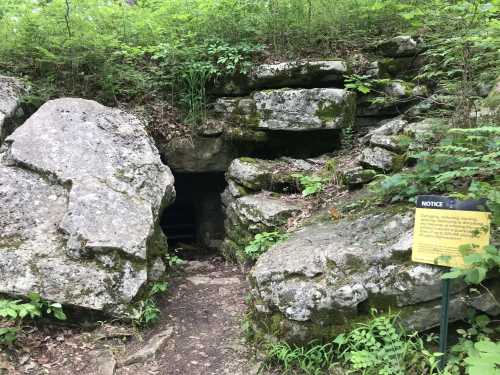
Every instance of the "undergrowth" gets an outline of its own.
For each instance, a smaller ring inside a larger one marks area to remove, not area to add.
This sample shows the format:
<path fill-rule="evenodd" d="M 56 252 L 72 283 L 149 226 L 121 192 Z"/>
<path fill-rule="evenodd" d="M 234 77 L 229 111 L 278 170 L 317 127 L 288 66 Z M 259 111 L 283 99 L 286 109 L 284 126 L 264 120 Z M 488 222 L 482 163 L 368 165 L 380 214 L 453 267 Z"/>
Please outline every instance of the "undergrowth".
<path fill-rule="evenodd" d="M 125 1 L 73 0 L 34 1 L 28 0 L 3 0 L 0 4 L 0 72 L 24 78 L 32 82 L 31 94 L 25 99 L 34 109 L 51 97 L 74 96 L 95 99 L 110 106 L 125 103 L 144 103 L 156 98 L 170 101 L 183 109 L 188 122 L 196 124 L 205 120 L 207 105 L 206 88 L 214 85 L 227 75 L 246 75 L 254 62 L 264 57 L 260 54 L 264 49 L 278 59 L 310 55 L 318 52 L 335 57 L 357 49 L 378 37 L 396 33 L 409 23 L 395 11 L 400 6 L 399 1 L 339 0 L 324 1 L 280 0 L 265 1 L 251 0 L 139 0 L 131 7 Z"/>
<path fill-rule="evenodd" d="M 60 320 L 66 320 L 67 318 L 60 303 L 51 302 L 41 298 L 39 294 L 35 293 L 29 293 L 27 301 L 11 299 L 0 299 L 0 345 L 12 345 L 17 339 L 18 335 L 22 330 L 23 323 L 28 319 L 34 320 L 47 316 Z"/>
<path fill-rule="evenodd" d="M 381 315 L 372 309 L 372 319 L 365 323 L 359 323 L 349 332 L 340 335 L 325 343 L 317 343 L 313 342 L 305 346 L 297 346 L 281 342 L 265 344 L 266 355 L 269 366 L 278 365 L 282 368 L 285 374 L 295 371 L 309 375 L 326 374 L 336 368 L 344 368 L 350 373 L 369 375 L 379 375 L 438 374 L 437 365 L 440 354 L 434 354 L 425 347 L 434 340 L 434 336 L 428 336 L 425 340 L 416 333 L 407 333 L 399 324 L 397 315 Z"/>
<path fill-rule="evenodd" d="M 273 231 L 271 232 L 265 232 L 257 233 L 252 241 L 245 247 L 244 251 L 247 257 L 252 260 L 256 260 L 259 256 L 266 252 L 270 247 L 286 239 L 287 235 L 278 231 Z"/>

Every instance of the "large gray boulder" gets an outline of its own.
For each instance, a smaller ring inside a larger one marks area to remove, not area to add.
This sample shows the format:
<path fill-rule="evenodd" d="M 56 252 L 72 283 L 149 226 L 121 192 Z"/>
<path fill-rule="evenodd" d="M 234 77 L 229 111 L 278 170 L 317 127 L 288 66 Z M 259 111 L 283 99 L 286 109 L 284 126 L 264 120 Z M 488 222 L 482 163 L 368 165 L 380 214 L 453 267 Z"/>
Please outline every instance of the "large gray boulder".
<path fill-rule="evenodd" d="M 404 324 L 411 329 L 422 330 L 439 325 L 439 315 L 435 312 L 440 302 L 441 271 L 439 267 L 410 262 L 412 241 L 413 213 L 403 211 L 398 213 L 373 213 L 353 219 L 349 218 L 336 222 L 321 222 L 307 226 L 290 235 L 288 239 L 274 246 L 259 258 L 250 275 L 254 300 L 253 311 L 256 327 L 266 333 L 291 341 L 305 341 L 321 338 L 329 338 L 348 328 L 354 322 L 368 319 L 370 307 L 385 311 L 399 312 Z M 464 292 L 465 285 L 458 282 L 452 285 L 453 300 L 457 302 L 450 319 L 455 320 L 465 317 L 468 300 Z"/>
<path fill-rule="evenodd" d="M 148 280 L 148 272 L 166 250 L 166 241 L 158 225 L 161 212 L 175 197 L 174 180 L 169 168 L 161 163 L 158 152 L 137 118 L 119 110 L 108 108 L 89 100 L 65 98 L 47 102 L 7 139 L 1 153 L 0 174 L 0 278 L 0 293 L 22 297 L 34 291 L 46 299 L 70 305 L 101 311 L 118 316 L 125 316 L 129 306 Z"/>
<path fill-rule="evenodd" d="M 14 78 L 0 75 L 0 146 L 7 135 L 8 135 L 13 131 L 8 120 L 14 117 L 19 107 L 21 97 L 24 91 L 24 87 L 20 81 Z"/>
<path fill-rule="evenodd" d="M 334 130 L 353 126 L 356 109 L 356 94 L 343 89 L 325 88 L 317 88 L 315 89 L 286 89 L 259 91 L 253 93 L 250 97 L 242 98 L 220 98 L 215 105 L 215 110 L 224 119 L 240 126 L 268 130 L 289 131 Z"/>

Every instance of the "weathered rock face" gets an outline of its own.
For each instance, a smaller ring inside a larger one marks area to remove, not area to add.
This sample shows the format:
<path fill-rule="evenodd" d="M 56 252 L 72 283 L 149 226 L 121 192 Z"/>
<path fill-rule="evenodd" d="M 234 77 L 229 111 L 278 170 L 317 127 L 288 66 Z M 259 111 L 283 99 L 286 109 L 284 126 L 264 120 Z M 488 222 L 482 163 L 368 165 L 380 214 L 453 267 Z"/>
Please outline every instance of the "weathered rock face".
<path fill-rule="evenodd" d="M 268 88 L 299 87 L 303 88 L 314 87 L 320 87 L 336 85 L 341 85 L 345 76 L 349 71 L 346 62 L 339 60 L 321 60 L 319 61 L 292 61 L 273 64 L 263 64 L 254 68 L 247 77 L 236 77 L 220 84 L 214 90 L 221 95 L 238 96 L 247 94 L 254 90 Z"/>
<path fill-rule="evenodd" d="M 23 86 L 20 81 L 14 78 L 2 76 L 0 74 L 0 146 L 7 135 L 8 135 L 14 130 L 8 120 L 15 116 L 20 104 L 20 98 L 24 90 Z"/>
<path fill-rule="evenodd" d="M 266 160 L 246 158 L 239 158 L 232 162 L 226 175 L 228 186 L 222 196 L 226 218 L 225 223 L 226 236 L 221 250 L 227 259 L 235 260 L 244 265 L 249 260 L 245 258 L 244 249 L 257 233 L 279 230 L 287 223 L 288 219 L 299 214 L 304 209 L 304 203 L 299 200 L 290 198 L 286 194 L 297 190 L 297 183 L 293 174 L 297 173 L 304 174 L 310 173 L 315 169 L 315 165 L 309 161 L 286 158 L 275 160 Z"/>
<path fill-rule="evenodd" d="M 432 142 L 436 134 L 441 131 L 445 126 L 442 120 L 435 118 L 430 118 L 411 123 L 400 116 L 394 119 L 381 121 L 377 127 L 369 132 L 359 141 L 366 146 L 361 152 L 359 159 L 359 163 L 365 168 L 386 171 L 394 171 L 402 168 L 406 159 L 405 153 L 409 150 L 417 150 Z"/>
<path fill-rule="evenodd" d="M 371 93 L 360 97 L 357 104 L 358 106 L 357 115 L 361 117 L 381 117 L 396 116 L 402 113 L 408 109 L 414 104 L 428 96 L 428 89 L 424 86 L 416 85 L 412 83 L 399 80 L 390 80 L 390 82 L 378 84 L 376 88 L 377 94 Z"/>
<path fill-rule="evenodd" d="M 306 131 L 326 129 L 338 129 L 353 126 L 356 106 L 354 93 L 342 89 L 319 88 L 315 89 L 283 89 L 254 92 L 249 98 L 222 98 L 217 101 L 215 110 L 225 119 L 241 126 L 259 129 L 282 131 Z"/>
<path fill-rule="evenodd" d="M 267 192 L 262 192 L 255 194 L 249 195 L 236 198 L 232 197 L 226 200 L 225 211 L 226 217 L 225 221 L 226 235 L 225 239 L 222 245 L 222 252 L 225 258 L 231 260 L 235 260 L 241 264 L 246 264 L 248 260 L 244 253 L 244 249 L 254 237 L 257 233 L 268 232 L 278 230 L 287 223 L 289 218 L 299 214 L 303 207 L 299 201 L 288 201 L 278 196 L 274 196 Z"/>
<path fill-rule="evenodd" d="M 379 43 L 376 47 L 376 51 L 380 54 L 387 57 L 403 57 L 414 56 L 418 54 L 422 51 L 423 46 L 423 42 L 421 39 L 412 37 L 412 36 L 403 35 L 401 36 L 397 36 Z"/>
<path fill-rule="evenodd" d="M 27 122 L 6 139 L 0 166 L 0 222 L 0 292 L 12 295 L 24 295 L 35 291 L 44 298 L 66 304 L 102 311 L 115 315 L 124 315 L 129 304 L 148 280 L 148 270 L 166 250 L 166 242 L 158 224 L 161 210 L 175 198 L 172 173 L 161 163 L 158 152 L 137 118 L 118 110 L 107 108 L 93 101 L 66 98 L 51 101 L 42 106 Z"/>
<path fill-rule="evenodd" d="M 440 303 L 440 268 L 410 262 L 412 239 L 413 213 L 403 211 L 399 213 L 374 213 L 355 219 L 344 219 L 336 223 L 326 222 L 309 225 L 290 235 L 289 239 L 274 246 L 259 258 L 250 275 L 254 300 L 255 324 L 266 333 L 270 333 L 286 340 L 303 342 L 312 339 L 332 337 L 353 323 L 368 318 L 370 306 L 387 311 L 389 305 L 394 313 L 399 310 L 404 323 L 413 329 L 421 330 L 436 326 L 440 314 L 431 314 Z M 451 289 L 457 304 L 451 319 L 464 318 L 468 301 L 462 293 L 466 286 L 457 282 Z"/>
<path fill-rule="evenodd" d="M 194 136 L 191 141 L 186 139 L 175 139 L 167 144 L 159 145 L 159 149 L 166 159 L 168 165 L 177 172 L 220 172 L 225 171 L 230 163 L 237 155 L 224 137 L 204 137 Z"/>

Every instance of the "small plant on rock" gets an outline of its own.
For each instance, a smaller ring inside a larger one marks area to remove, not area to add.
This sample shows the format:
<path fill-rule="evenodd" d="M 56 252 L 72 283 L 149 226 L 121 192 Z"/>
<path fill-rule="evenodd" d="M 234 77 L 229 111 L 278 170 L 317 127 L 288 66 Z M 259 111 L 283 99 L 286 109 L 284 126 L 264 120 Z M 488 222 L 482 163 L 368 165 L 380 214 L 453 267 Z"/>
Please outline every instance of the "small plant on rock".
<path fill-rule="evenodd" d="M 145 298 L 137 303 L 132 309 L 131 314 L 131 318 L 135 326 L 144 327 L 148 326 L 159 320 L 161 312 L 158 308 L 156 298 L 159 294 L 164 293 L 168 290 L 168 283 L 164 282 L 154 282 L 151 286 Z"/>
<path fill-rule="evenodd" d="M 286 234 L 281 233 L 277 231 L 272 232 L 264 232 L 256 234 L 254 238 L 245 248 L 245 253 L 250 259 L 255 260 L 272 246 L 277 243 L 287 238 Z"/>
<path fill-rule="evenodd" d="M 318 194 L 319 192 L 323 191 L 327 183 L 330 182 L 330 178 L 319 176 L 312 176 L 300 174 L 293 174 L 292 177 L 296 178 L 303 189 L 302 190 L 302 197 L 306 197 Z"/>

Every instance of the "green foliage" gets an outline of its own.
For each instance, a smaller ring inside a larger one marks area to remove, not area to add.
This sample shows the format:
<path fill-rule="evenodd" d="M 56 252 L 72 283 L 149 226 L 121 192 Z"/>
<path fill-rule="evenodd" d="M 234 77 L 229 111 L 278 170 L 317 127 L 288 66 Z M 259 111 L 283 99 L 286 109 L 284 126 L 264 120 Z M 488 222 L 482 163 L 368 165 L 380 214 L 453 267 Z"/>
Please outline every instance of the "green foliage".
<path fill-rule="evenodd" d="M 395 315 L 377 315 L 375 310 L 372 310 L 372 319 L 365 323 L 358 324 L 349 332 L 340 335 L 326 343 L 311 343 L 305 346 L 290 345 L 286 343 L 269 343 L 266 347 L 266 354 L 268 363 L 281 366 L 285 374 L 299 369 L 303 374 L 327 374 L 329 369 L 341 366 L 348 369 L 347 373 L 370 375 L 439 374 L 437 367 L 440 354 L 432 354 L 424 345 L 433 341 L 433 337 L 429 336 L 425 342 L 416 333 L 408 334 L 399 326 Z"/>
<path fill-rule="evenodd" d="M 4 299 L 0 299 L 0 318 L 15 325 L 15 327 L 0 327 L 0 344 L 11 344 L 17 339 L 17 335 L 21 328 L 22 321 L 27 318 L 32 319 L 40 318 L 44 315 L 51 316 L 59 320 L 66 320 L 67 318 L 62 308 L 61 304 L 47 301 L 43 299 L 36 293 L 29 293 L 29 301 Z"/>
<path fill-rule="evenodd" d="M 474 344 L 474 350 L 469 352 L 469 356 L 465 360 L 467 372 L 470 375 L 496 375 L 500 374 L 500 342 L 496 343 L 486 339 L 479 341 Z"/>
<path fill-rule="evenodd" d="M 335 357 L 335 351 L 332 343 L 328 343 L 323 345 L 319 344 L 315 345 L 311 344 L 305 347 L 297 346 L 293 346 L 286 343 L 278 343 L 269 343 L 266 349 L 266 355 L 268 362 L 280 365 L 283 369 L 285 375 L 293 370 L 301 370 L 304 374 L 311 375 L 323 374 L 333 365 Z"/>
<path fill-rule="evenodd" d="M 158 308 L 156 300 L 158 295 L 164 293 L 168 290 L 168 283 L 164 282 L 154 282 L 150 287 L 144 298 L 136 303 L 134 307 L 132 307 L 131 311 L 130 316 L 135 326 L 142 327 L 146 327 L 152 325 L 160 319 L 161 313 L 160 309 Z"/>
<path fill-rule="evenodd" d="M 415 169 L 408 172 L 396 174 L 385 178 L 377 185 L 376 190 L 385 199 L 393 201 L 412 199 L 418 194 L 434 192 L 439 193 L 452 193 L 461 198 L 479 198 L 484 197 L 488 199 L 488 208 L 494 212 L 500 212 L 500 204 L 498 172 L 500 171 L 500 139 L 499 141 L 500 127 L 487 124 L 476 128 L 462 129 L 449 129 L 446 138 L 442 140 L 439 146 L 429 151 L 423 151 L 410 156 L 418 160 Z M 498 216 L 494 214 L 494 218 Z"/>
<path fill-rule="evenodd" d="M 498 374 L 499 367 L 498 360 L 498 344 L 491 345 L 491 339 L 488 337 L 495 333 L 494 329 L 489 327 L 491 320 L 487 315 L 479 315 L 471 318 L 471 326 L 466 329 L 457 329 L 459 337 L 458 343 L 451 348 L 447 365 L 443 373 L 447 375 L 452 374 L 454 375 L 463 373 L 463 368 L 469 374 L 475 375 L 482 374 Z"/>
<path fill-rule="evenodd" d="M 184 106 L 188 120 L 194 123 L 204 120 L 206 108 L 205 93 L 201 87 L 227 75 L 248 73 L 252 62 L 264 44 L 270 46 L 276 56 L 299 55 L 312 48 L 334 55 L 346 45 L 362 45 L 366 40 L 383 34 L 389 35 L 409 23 L 395 13 L 399 1 L 389 0 L 375 4 L 369 0 L 334 0 L 326 2 L 322 0 L 278 0 L 266 1 L 244 0 L 140 0 L 134 7 L 121 0 L 61 0 L 43 1 L 21 0 L 3 0 L 0 4 L 0 71 L 24 77 L 33 82 L 33 90 L 27 100 L 35 106 L 54 96 L 76 96 L 96 99 L 106 104 L 117 104 L 123 102 L 143 102 L 155 97 L 172 100 Z"/>
<path fill-rule="evenodd" d="M 245 253 L 250 259 L 255 260 L 272 246 L 277 243 L 287 238 L 287 235 L 274 230 L 273 232 L 265 232 L 259 233 L 255 235 L 253 240 L 245 247 Z"/>
<path fill-rule="evenodd" d="M 464 278 L 465 282 L 472 284 L 479 284 L 486 278 L 487 272 L 491 269 L 496 269 L 500 268 L 500 250 L 495 246 L 491 245 L 484 247 L 483 251 L 478 253 L 475 245 L 471 244 L 461 246 L 460 250 L 463 256 L 464 263 L 468 268 L 452 268 L 450 272 L 445 273 L 442 277 L 444 279 L 449 279 Z"/>
<path fill-rule="evenodd" d="M 400 15 L 410 23 L 415 30 L 425 30 L 426 49 L 424 53 L 426 63 L 415 80 L 426 83 L 433 88 L 436 95 L 454 95 L 451 117 L 455 127 L 470 127 L 474 125 L 476 108 L 475 103 L 477 96 L 477 87 L 486 82 L 493 82 L 500 73 L 500 67 L 498 63 L 500 56 L 500 39 L 498 35 L 500 28 L 499 18 L 500 8 L 498 1 L 478 0 L 445 1 L 439 0 L 431 0 L 417 7 L 402 3 L 400 7 Z"/>
<path fill-rule="evenodd" d="M 293 174 L 292 177 L 296 178 L 303 189 L 302 194 L 303 197 L 307 197 L 313 195 L 315 195 L 323 190 L 328 182 L 330 182 L 331 178 L 320 176 L 315 176 L 299 174 Z"/>
<path fill-rule="evenodd" d="M 354 74 L 347 77 L 346 76 L 345 85 L 346 88 L 351 90 L 356 91 L 362 94 L 366 94 L 370 93 L 373 87 L 373 83 L 371 82 L 371 78 L 368 76 L 363 76 Z"/>
<path fill-rule="evenodd" d="M 169 254 L 166 255 L 166 259 L 168 266 L 172 269 L 174 269 L 184 264 L 186 262 L 179 257 L 180 256 Z"/>
<path fill-rule="evenodd" d="M 406 334 L 402 328 L 397 325 L 397 316 L 392 315 L 384 316 L 376 316 L 376 311 L 372 310 L 373 318 L 367 323 L 360 324 L 349 333 L 338 336 L 333 342 L 339 346 L 340 358 L 353 369 L 363 374 L 405 375 L 409 373 L 430 374 L 435 373 L 437 365 L 439 354 L 432 354 L 425 348 L 423 340 L 415 334 Z"/>

